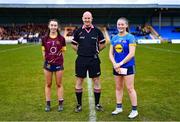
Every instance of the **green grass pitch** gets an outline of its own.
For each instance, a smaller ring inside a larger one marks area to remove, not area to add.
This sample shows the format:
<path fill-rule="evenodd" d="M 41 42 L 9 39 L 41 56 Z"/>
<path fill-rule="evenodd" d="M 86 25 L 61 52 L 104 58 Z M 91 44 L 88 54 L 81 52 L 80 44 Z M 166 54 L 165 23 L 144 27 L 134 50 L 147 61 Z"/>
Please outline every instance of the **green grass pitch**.
<path fill-rule="evenodd" d="M 89 121 L 89 107 L 87 85 L 86 81 L 84 82 L 83 105 L 83 111 L 80 113 L 74 113 L 75 102 L 74 85 L 75 85 L 74 66 L 76 55 L 69 44 L 67 46 L 67 50 L 65 54 L 65 68 L 63 77 L 64 91 L 64 111 L 59 113 L 57 109 L 58 102 L 57 101 L 56 91 L 54 79 L 53 78 L 52 97 L 52 111 L 48 113 L 44 112 L 45 101 L 44 94 L 44 76 L 42 66 L 43 62 L 40 45 L 35 45 L 28 44 L 24 45 L 0 45 L 0 121 L 7 121 L 11 120 L 18 121 L 30 121 L 28 120 L 37 121 Z M 158 45 L 138 45 L 136 52 L 136 67 L 135 86 L 138 96 L 138 104 L 139 116 L 134 120 L 147 121 L 180 121 L 180 104 L 180 45 L 174 44 L 162 44 Z M 115 106 L 115 85 L 112 73 L 112 66 L 109 60 L 108 56 L 109 44 L 107 48 L 100 53 L 102 74 L 101 76 L 102 90 L 101 103 L 106 111 L 102 112 L 96 112 L 97 121 L 125 121 L 129 120 L 127 117 L 131 109 L 130 101 L 126 89 L 123 100 L 123 113 L 117 116 L 112 116 L 111 113 Z"/>

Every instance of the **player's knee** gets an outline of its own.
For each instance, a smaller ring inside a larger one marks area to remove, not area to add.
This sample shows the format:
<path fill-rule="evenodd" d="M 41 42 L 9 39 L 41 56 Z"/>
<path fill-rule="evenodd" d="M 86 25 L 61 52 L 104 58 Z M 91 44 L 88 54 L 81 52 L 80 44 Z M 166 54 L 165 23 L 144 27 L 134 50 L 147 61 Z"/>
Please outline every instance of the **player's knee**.
<path fill-rule="evenodd" d="M 46 83 L 46 87 L 51 88 L 52 84 L 53 83 Z"/>
<path fill-rule="evenodd" d="M 123 89 L 124 88 L 118 85 L 117 87 L 116 85 L 116 90 L 119 91 Z"/>
<path fill-rule="evenodd" d="M 134 88 L 132 87 L 128 88 L 127 89 L 129 94 L 133 93 L 134 92 Z"/>
<path fill-rule="evenodd" d="M 59 88 L 63 85 L 61 83 L 57 83 L 59 84 L 56 84 L 57 88 Z"/>

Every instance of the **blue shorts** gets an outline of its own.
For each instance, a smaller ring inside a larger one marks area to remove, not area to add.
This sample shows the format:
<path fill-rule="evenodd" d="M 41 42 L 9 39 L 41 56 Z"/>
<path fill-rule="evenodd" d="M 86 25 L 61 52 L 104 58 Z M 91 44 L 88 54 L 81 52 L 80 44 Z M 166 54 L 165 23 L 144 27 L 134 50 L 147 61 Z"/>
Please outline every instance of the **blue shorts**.
<path fill-rule="evenodd" d="M 53 72 L 57 71 L 64 70 L 64 67 L 61 65 L 57 65 L 49 64 L 46 60 L 44 63 L 44 69 L 49 70 L 47 71 Z"/>
<path fill-rule="evenodd" d="M 114 69 L 113 67 L 113 74 L 116 76 L 125 76 L 135 74 L 135 66 L 129 66 L 131 67 L 127 67 L 127 74 L 126 75 L 124 74 L 118 74 Z"/>

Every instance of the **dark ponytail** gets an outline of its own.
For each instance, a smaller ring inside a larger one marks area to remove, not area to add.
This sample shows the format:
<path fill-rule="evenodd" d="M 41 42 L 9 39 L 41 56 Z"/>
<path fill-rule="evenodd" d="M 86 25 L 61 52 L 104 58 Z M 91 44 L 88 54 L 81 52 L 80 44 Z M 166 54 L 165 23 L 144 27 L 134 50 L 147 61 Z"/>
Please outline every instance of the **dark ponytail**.
<path fill-rule="evenodd" d="M 50 19 L 48 23 L 48 25 L 49 25 L 51 21 L 57 22 L 58 26 L 57 32 L 59 37 L 60 33 L 59 26 L 60 28 L 59 21 L 56 19 Z M 49 36 L 50 30 L 49 28 L 48 31 L 47 36 Z"/>

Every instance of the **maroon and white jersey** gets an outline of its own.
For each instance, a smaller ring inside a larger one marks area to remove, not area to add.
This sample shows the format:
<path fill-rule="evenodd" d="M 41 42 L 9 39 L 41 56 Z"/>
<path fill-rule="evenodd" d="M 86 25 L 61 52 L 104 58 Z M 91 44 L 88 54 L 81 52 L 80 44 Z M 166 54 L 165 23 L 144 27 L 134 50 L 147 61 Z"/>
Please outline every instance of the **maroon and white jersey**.
<path fill-rule="evenodd" d="M 45 52 L 45 62 L 46 60 L 49 64 L 58 65 L 63 65 L 64 60 L 63 57 L 62 52 L 66 50 L 66 46 L 65 39 L 63 36 L 59 35 L 55 38 L 52 38 L 48 36 L 47 36 L 43 38 L 42 39 L 42 48 Z"/>

